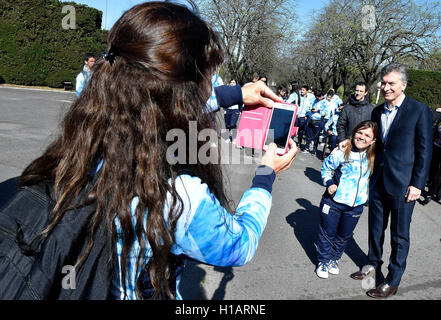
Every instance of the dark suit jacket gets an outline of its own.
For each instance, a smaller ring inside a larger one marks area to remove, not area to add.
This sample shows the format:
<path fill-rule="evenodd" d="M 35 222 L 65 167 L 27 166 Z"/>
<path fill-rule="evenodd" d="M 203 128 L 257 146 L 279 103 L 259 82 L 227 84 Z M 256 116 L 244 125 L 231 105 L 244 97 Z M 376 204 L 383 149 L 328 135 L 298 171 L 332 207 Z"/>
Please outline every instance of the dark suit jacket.
<path fill-rule="evenodd" d="M 392 195 L 400 196 L 405 194 L 408 186 L 413 186 L 423 191 L 430 166 L 432 151 L 433 136 L 432 125 L 432 118 L 430 110 L 425 104 L 406 96 L 391 125 L 385 141 L 382 141 L 382 134 L 381 115 L 383 111 L 384 104 L 379 105 L 373 110 L 371 119 L 379 125 L 379 136 L 376 143 L 376 155 L 373 175 L 371 178 L 371 188 L 374 187 L 380 173 L 382 172 L 384 184 L 387 192 Z"/>

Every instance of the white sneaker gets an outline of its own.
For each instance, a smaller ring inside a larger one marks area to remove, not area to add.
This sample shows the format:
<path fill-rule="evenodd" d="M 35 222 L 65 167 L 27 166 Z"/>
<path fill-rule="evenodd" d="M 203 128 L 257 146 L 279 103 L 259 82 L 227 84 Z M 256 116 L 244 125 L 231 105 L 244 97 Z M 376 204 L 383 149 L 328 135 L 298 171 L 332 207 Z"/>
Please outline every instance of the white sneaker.
<path fill-rule="evenodd" d="M 315 271 L 318 277 L 325 279 L 329 278 L 328 277 L 328 265 L 320 261 Z"/>
<path fill-rule="evenodd" d="M 338 261 L 332 260 L 331 260 L 328 265 L 328 271 L 329 273 L 334 275 L 338 275 L 339 273 Z"/>

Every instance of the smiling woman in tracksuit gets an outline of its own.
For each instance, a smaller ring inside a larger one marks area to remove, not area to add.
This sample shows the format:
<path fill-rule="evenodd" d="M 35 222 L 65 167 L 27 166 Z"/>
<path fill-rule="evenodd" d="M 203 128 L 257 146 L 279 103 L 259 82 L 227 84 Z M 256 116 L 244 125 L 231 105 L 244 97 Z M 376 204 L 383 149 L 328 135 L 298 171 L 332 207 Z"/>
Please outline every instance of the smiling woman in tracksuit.
<path fill-rule="evenodd" d="M 342 255 L 363 211 L 363 206 L 368 197 L 368 184 L 373 168 L 375 152 L 375 143 L 378 132 L 377 124 L 370 121 L 363 121 L 356 126 L 352 132 L 350 142 L 345 151 L 337 150 L 325 159 L 321 172 L 323 183 L 327 187 L 320 204 L 320 221 L 317 245 L 317 253 L 318 263 L 315 273 L 321 278 L 328 278 L 328 273 L 339 274 L 338 261 Z"/>

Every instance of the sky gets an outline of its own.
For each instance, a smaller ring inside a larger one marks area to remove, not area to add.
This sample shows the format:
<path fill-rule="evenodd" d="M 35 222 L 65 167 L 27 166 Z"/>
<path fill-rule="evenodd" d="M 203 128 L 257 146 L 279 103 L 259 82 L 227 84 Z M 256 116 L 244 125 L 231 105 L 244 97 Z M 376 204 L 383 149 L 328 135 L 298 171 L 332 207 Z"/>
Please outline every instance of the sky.
<path fill-rule="evenodd" d="M 97 9 L 103 12 L 103 19 L 102 23 L 103 29 L 110 29 L 123 13 L 135 5 L 143 2 L 146 0 L 72 0 L 75 2 L 81 4 L 85 4 L 89 6 Z M 296 0 L 296 11 L 299 18 L 303 22 L 304 19 L 306 19 L 305 23 L 308 23 L 311 15 L 314 10 L 318 11 L 325 6 L 328 2 L 328 0 Z M 60 0 L 62 2 L 73 1 L 71 0 Z"/>

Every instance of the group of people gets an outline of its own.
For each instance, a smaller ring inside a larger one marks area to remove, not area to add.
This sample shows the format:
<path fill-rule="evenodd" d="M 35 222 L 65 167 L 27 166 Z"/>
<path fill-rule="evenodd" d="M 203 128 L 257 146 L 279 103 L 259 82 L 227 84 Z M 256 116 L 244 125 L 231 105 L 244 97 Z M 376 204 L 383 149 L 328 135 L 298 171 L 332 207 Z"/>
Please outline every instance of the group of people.
<path fill-rule="evenodd" d="M 339 274 L 338 263 L 356 226 L 366 204 L 369 203 L 369 265 L 350 276 L 358 281 L 375 274 L 377 286 L 366 293 L 373 298 L 386 298 L 396 293 L 405 269 L 410 242 L 409 228 L 415 202 L 423 194 L 427 181 L 429 188 L 429 192 L 422 204 L 426 204 L 433 198 L 437 200 L 440 189 L 440 180 L 441 120 L 435 121 L 433 127 L 430 109 L 422 103 L 406 96 L 404 92 L 408 81 L 408 70 L 403 64 L 391 63 L 381 70 L 381 89 L 385 102 L 374 108 L 367 98 L 369 88 L 365 82 L 355 82 L 354 91 L 345 105 L 332 89 L 325 96 L 319 91 L 314 92 L 304 84 L 298 92 L 296 83 L 290 83 L 289 95 L 283 87 L 277 87 L 277 94 L 280 100 L 298 105 L 298 112 L 296 124 L 298 128 L 297 145 L 303 152 L 309 153 L 310 144 L 316 153 L 320 134 L 329 141 L 331 154 L 324 160 L 321 171 L 323 183 L 326 187 L 320 205 L 320 222 L 317 243 L 317 256 L 318 264 L 314 272 L 321 278 L 328 278 L 329 274 Z M 384 235 L 390 217 L 392 249 L 388 276 L 384 277 L 381 270 Z M 432 127 L 434 131 L 432 147 Z M 306 135 L 306 145 L 302 143 Z"/>
<path fill-rule="evenodd" d="M 331 143 L 333 151 L 323 162 L 321 173 L 326 189 L 320 204 L 320 222 L 317 249 L 318 264 L 315 273 L 321 278 L 327 278 L 329 274 L 339 274 L 338 261 L 341 257 L 363 211 L 364 204 L 368 201 L 369 207 L 368 229 L 369 239 L 368 265 L 350 276 L 358 281 L 375 274 L 376 287 L 366 293 L 373 298 L 388 298 L 396 293 L 405 269 L 410 243 L 410 224 L 415 201 L 419 199 L 425 187 L 430 167 L 429 194 L 425 202 L 439 192 L 440 158 L 435 152 L 432 158 L 432 147 L 437 152 L 440 145 L 440 122 L 436 122 L 433 133 L 431 110 L 422 103 L 406 96 L 404 92 L 408 82 L 408 70 L 403 64 L 391 63 L 381 70 L 381 89 L 385 102 L 375 107 L 368 102 L 366 98 L 368 91 L 367 85 L 361 81 L 356 83 L 354 92 L 347 104 L 336 106 L 330 113 L 320 93 L 316 93 L 315 101 L 310 103 L 306 94 L 307 88 L 302 87 L 299 105 L 299 125 L 298 143 L 301 148 L 302 130 L 306 130 L 306 152 L 312 139 L 316 151 L 317 136 L 323 127 L 332 138 Z M 381 271 L 384 237 L 390 220 L 392 247 L 387 277 Z M 332 101 L 333 92 L 327 94 L 326 101 Z"/>
<path fill-rule="evenodd" d="M 234 122 L 242 105 L 262 104 L 270 108 L 273 101 L 283 101 L 261 79 L 242 87 L 236 84 L 213 86 L 213 79 L 224 58 L 219 38 L 206 22 L 191 8 L 168 1 L 140 3 L 124 13 L 109 32 L 108 51 L 104 59 L 97 60 L 87 83 L 63 120 L 60 134 L 47 150 L 24 170 L 19 180 L 22 187 L 46 182 L 56 189 L 51 225 L 40 233 L 43 242 L 63 220 L 66 210 L 78 205 L 76 197 L 86 185 L 93 185 L 89 199 L 97 202 L 85 240 L 92 249 L 97 226 L 103 226 L 112 241 L 114 263 L 107 263 L 113 276 L 103 295 L 109 299 L 140 299 L 145 298 L 180 299 L 179 284 L 182 262 L 181 257 L 187 257 L 216 266 L 242 266 L 253 258 L 270 213 L 272 186 L 278 173 L 288 169 L 294 161 L 298 150 L 294 141 L 290 140 L 288 153 L 279 156 L 273 143 L 263 156 L 252 181 L 235 209 L 230 208 L 224 189 L 221 165 L 217 163 L 168 163 L 166 152 L 171 143 L 167 138 L 168 129 L 180 129 L 190 136 L 189 121 L 196 121 L 198 130 L 213 127 L 212 110 L 206 107 L 211 95 L 219 107 L 231 107 L 229 124 Z M 357 222 L 369 190 L 369 262 L 381 283 L 367 293 L 373 297 L 386 297 L 395 294 L 405 268 L 409 244 L 409 226 L 414 205 L 425 185 L 432 149 L 432 132 L 430 114 L 427 106 L 406 96 L 404 92 L 408 79 L 404 65 L 392 64 L 381 70 L 382 90 L 386 103 L 375 108 L 367 121 L 360 120 L 348 110 L 345 116 L 347 122 L 340 144 L 341 148 L 326 159 L 322 171 L 326 190 L 320 206 L 321 218 L 318 246 L 319 265 L 316 272 L 320 276 L 338 272 L 338 261 Z M 298 146 L 306 150 L 311 142 L 317 147 L 316 139 L 321 130 L 340 133 L 334 117 L 341 103 L 333 92 L 328 92 L 325 99 L 321 92 L 315 92 L 314 102 L 304 86 L 298 96 L 289 96 L 299 105 L 298 126 Z M 383 280 L 381 271 L 384 234 L 390 215 L 391 221 L 392 252 L 388 276 Z M 71 261 L 89 259 L 89 252 L 71 252 L 66 254 Z M 54 283 L 52 298 L 64 290 L 59 283 Z M 362 279 L 368 275 L 361 270 L 353 275 L 353 279 Z M 303 131 L 307 131 L 306 146 L 302 146 Z M 361 99 L 355 97 L 354 108 L 359 107 Z M 202 141 L 197 141 L 198 150 L 205 147 Z"/>
<path fill-rule="evenodd" d="M 350 137 L 353 128 L 364 119 L 369 119 L 374 106 L 368 102 L 367 96 L 368 92 L 368 86 L 362 81 L 356 83 L 353 94 L 345 105 L 334 89 L 328 90 L 325 94 L 319 90 L 313 90 L 310 86 L 306 85 L 299 86 L 297 82 L 290 82 L 288 92 L 282 85 L 277 88 L 278 95 L 282 97 L 285 102 L 295 104 L 299 107 L 296 123 L 298 130 L 297 134 L 299 147 L 303 153 L 307 153 L 317 155 L 318 146 L 320 141 L 325 145 L 321 154 L 321 159 L 325 159 L 325 149 L 327 145 L 333 151 L 338 144 Z M 355 108 L 358 112 L 353 112 Z"/>
<path fill-rule="evenodd" d="M 233 130 L 237 128 L 237 123 L 240 117 L 241 112 L 243 111 L 244 105 L 234 105 L 225 109 L 224 112 L 225 127 L 228 131 L 228 142 L 235 143 L 233 138 L 234 134 Z M 257 82 L 261 82 L 267 86 L 267 76 L 260 75 L 254 71 L 252 80 L 249 82 L 244 84 L 244 87 L 248 86 Z M 239 85 L 235 79 L 231 79 L 229 85 L 233 87 Z M 254 150 L 252 150 L 252 154 L 254 155 Z M 213 89 L 215 85 L 213 82 Z M 241 148 L 243 147 L 238 147 Z"/>

